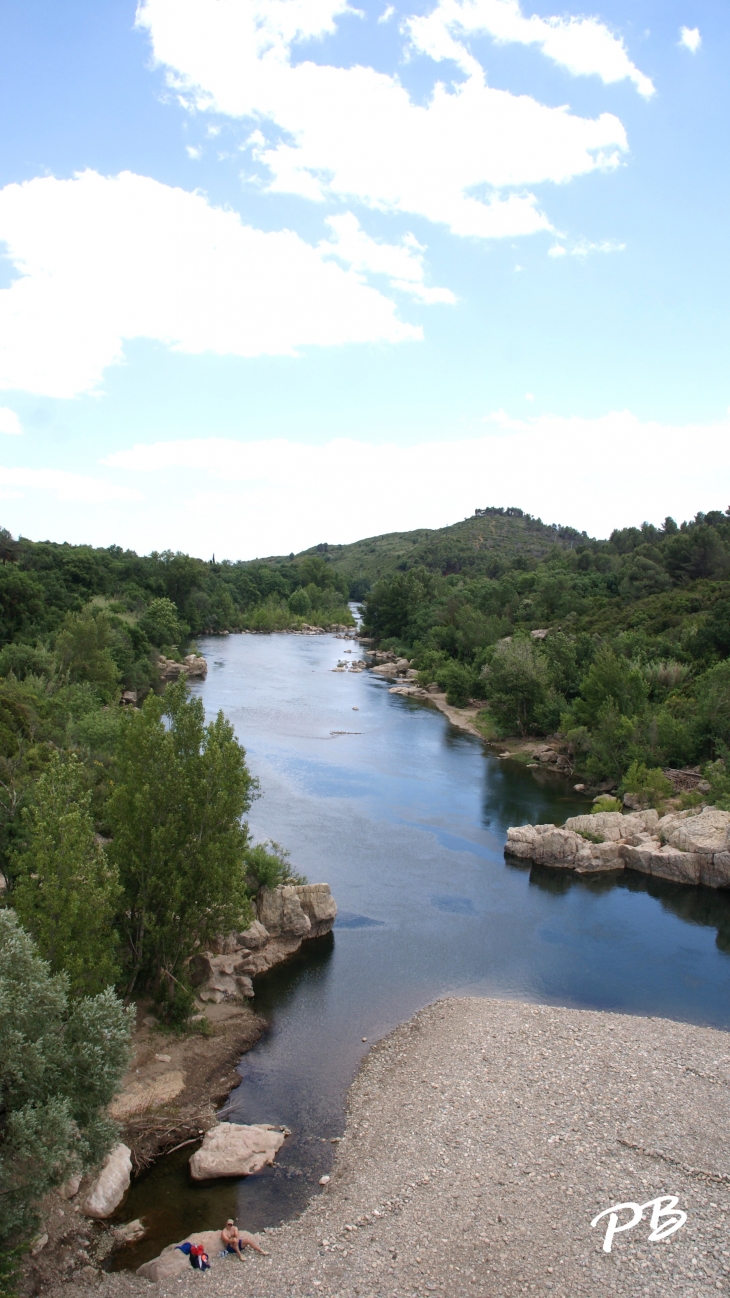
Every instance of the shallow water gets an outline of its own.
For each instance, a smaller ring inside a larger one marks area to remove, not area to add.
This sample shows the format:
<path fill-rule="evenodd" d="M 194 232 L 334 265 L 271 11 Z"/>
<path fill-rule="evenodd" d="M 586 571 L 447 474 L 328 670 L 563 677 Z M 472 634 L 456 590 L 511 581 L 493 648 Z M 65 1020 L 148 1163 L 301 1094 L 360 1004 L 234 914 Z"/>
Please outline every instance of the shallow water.
<path fill-rule="evenodd" d="M 506 862 L 502 853 L 508 824 L 562 820 L 588 807 L 567 782 L 540 770 L 495 759 L 480 741 L 454 729 L 433 706 L 389 693 L 389 683 L 370 673 L 331 673 L 338 659 L 359 656 L 358 645 L 329 636 L 242 636 L 205 639 L 200 646 L 209 662 L 208 678 L 194 687 L 211 715 L 221 708 L 234 724 L 262 789 L 249 818 L 255 839 L 273 838 L 291 850 L 293 867 L 312 881 L 329 881 L 340 909 L 334 934 L 306 945 L 295 961 L 257 981 L 254 1007 L 272 1026 L 240 1065 L 241 1082 L 224 1111 L 234 1121 L 284 1123 L 293 1131 L 273 1168 L 245 1180 L 193 1186 L 186 1176 L 190 1147 L 160 1162 L 136 1182 L 122 1207 L 121 1220 L 144 1216 L 149 1235 L 139 1246 L 120 1252 L 115 1265 L 136 1265 L 194 1229 L 210 1229 L 232 1214 L 249 1230 L 275 1224 L 299 1211 L 331 1164 L 334 1138 L 344 1129 L 346 1091 L 369 1044 L 440 995 L 473 993 L 662 1016 L 730 1027 L 730 893 L 658 882 L 633 873 L 592 879 Z"/>

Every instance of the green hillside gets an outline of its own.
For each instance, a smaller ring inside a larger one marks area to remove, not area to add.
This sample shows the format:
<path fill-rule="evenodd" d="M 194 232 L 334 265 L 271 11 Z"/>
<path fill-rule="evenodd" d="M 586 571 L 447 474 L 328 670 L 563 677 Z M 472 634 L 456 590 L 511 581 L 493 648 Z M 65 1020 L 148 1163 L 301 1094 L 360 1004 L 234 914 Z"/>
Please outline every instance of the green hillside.
<path fill-rule="evenodd" d="M 407 532 L 395 532 L 368 538 L 344 545 L 323 542 L 297 555 L 273 556 L 254 563 L 297 568 L 304 560 L 319 557 L 330 566 L 330 570 L 349 579 L 352 598 L 359 598 L 380 578 L 421 566 L 445 576 L 452 574 L 498 576 L 506 566 L 512 567 L 521 560 L 530 564 L 545 558 L 554 547 L 569 549 L 577 542 L 585 542 L 588 538 L 571 527 L 549 526 L 518 509 L 493 507 L 475 512 L 474 516 L 441 529 L 418 529 Z"/>

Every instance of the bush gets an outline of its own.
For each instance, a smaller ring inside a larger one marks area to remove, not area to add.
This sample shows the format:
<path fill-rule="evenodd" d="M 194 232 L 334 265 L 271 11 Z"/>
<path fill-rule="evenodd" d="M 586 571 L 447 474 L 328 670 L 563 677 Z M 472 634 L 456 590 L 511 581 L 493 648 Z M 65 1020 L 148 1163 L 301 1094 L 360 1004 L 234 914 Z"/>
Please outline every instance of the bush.
<path fill-rule="evenodd" d="M 60 670 L 71 683 L 87 683 L 92 686 L 102 702 L 109 702 L 115 696 L 120 673 L 110 652 L 112 633 L 108 616 L 103 611 L 94 615 L 90 605 L 80 612 L 68 614 L 57 637 L 55 651 Z"/>
<path fill-rule="evenodd" d="M 438 669 L 436 678 L 440 688 L 446 691 L 446 700 L 449 705 L 455 707 L 464 707 L 468 705 L 471 698 L 478 689 L 479 681 L 478 675 L 473 669 L 453 660 L 450 660 Z"/>
<path fill-rule="evenodd" d="M 0 654 L 0 676 L 6 677 L 12 672 L 18 680 L 23 680 L 30 676 L 51 676 L 54 667 L 53 659 L 47 650 L 22 643 L 12 643 L 4 646 Z"/>
<path fill-rule="evenodd" d="M 673 786 L 660 768 L 648 769 L 644 764 L 634 760 L 631 764 L 620 786 L 620 792 L 631 794 L 639 797 L 645 805 L 656 808 L 660 807 L 666 799 L 673 794 Z"/>
<path fill-rule="evenodd" d="M 622 811 L 622 803 L 615 797 L 608 795 L 603 795 L 593 803 L 591 814 L 598 814 L 604 812 L 611 812 Z"/>
<path fill-rule="evenodd" d="M 158 647 L 178 645 L 182 635 L 182 630 L 175 605 L 169 598 L 158 598 L 150 601 L 139 623 L 139 628 L 146 636 L 150 643 Z"/>
<path fill-rule="evenodd" d="M 253 895 L 262 887 L 273 889 L 282 884 L 303 884 L 307 882 L 305 876 L 294 873 L 289 865 L 289 853 L 276 842 L 271 841 L 248 847 L 244 854 L 244 866 L 246 874 L 246 884 Z"/>
<path fill-rule="evenodd" d="M 118 1088 L 128 1061 L 133 1012 L 126 1011 L 111 989 L 92 998 L 70 1002 L 65 976 L 52 974 L 11 911 L 0 911 L 0 1186 L 0 1253 L 29 1239 L 38 1223 L 38 1204 L 49 1189 L 99 1161 L 112 1144 L 117 1131 L 104 1112 Z"/>

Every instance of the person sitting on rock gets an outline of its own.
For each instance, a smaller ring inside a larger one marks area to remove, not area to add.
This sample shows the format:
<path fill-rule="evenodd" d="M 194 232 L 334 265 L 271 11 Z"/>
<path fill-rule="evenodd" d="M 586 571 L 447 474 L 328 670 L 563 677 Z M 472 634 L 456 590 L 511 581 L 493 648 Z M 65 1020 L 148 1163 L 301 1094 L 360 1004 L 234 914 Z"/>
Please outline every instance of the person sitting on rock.
<path fill-rule="evenodd" d="M 221 1238 L 228 1253 L 237 1254 L 242 1260 L 244 1248 L 250 1247 L 258 1253 L 268 1257 L 268 1253 L 260 1247 L 254 1238 L 249 1232 L 239 1231 L 233 1219 L 229 1219 L 221 1232 Z"/>

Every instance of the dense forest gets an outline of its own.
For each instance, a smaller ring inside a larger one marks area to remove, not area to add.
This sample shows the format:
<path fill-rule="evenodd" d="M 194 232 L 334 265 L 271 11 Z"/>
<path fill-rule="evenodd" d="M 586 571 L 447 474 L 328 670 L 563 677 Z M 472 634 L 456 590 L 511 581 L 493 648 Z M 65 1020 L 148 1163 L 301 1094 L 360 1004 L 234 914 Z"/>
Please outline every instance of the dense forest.
<path fill-rule="evenodd" d="M 716 798 L 727 799 L 730 785 L 724 766 L 730 742 L 730 520 L 730 511 L 701 514 L 681 525 L 668 517 L 660 528 L 648 524 L 614 531 L 606 542 L 566 529 L 556 529 L 556 542 L 543 553 L 475 548 L 461 560 L 452 552 L 447 562 L 409 562 L 375 584 L 365 599 L 365 629 L 381 645 L 414 657 L 423 684 L 437 680 L 456 706 L 471 699 L 484 701 L 478 722 L 487 737 L 560 734 L 577 774 L 598 785 L 640 780 L 644 771 L 706 763 Z M 484 510 L 471 523 L 475 529 L 520 511 Z M 542 523 L 522 517 L 539 535 Z"/>

